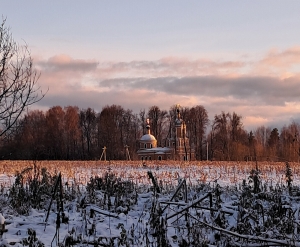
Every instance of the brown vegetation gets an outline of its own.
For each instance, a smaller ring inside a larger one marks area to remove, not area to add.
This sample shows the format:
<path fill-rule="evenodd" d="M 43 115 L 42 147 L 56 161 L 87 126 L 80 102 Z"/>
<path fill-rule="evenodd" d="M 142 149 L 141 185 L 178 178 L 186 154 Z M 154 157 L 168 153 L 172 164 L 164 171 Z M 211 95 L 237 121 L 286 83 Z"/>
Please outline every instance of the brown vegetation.
<path fill-rule="evenodd" d="M 200 183 L 204 183 L 216 181 L 229 181 L 233 184 L 241 184 L 243 179 L 247 180 L 252 170 L 258 168 L 260 172 L 260 176 L 263 181 L 273 181 L 273 185 L 285 183 L 286 162 L 234 162 L 216 161 L 212 162 L 208 161 L 183 162 L 173 161 L 155 161 L 149 162 L 145 165 L 140 161 L 66 161 L 26 161 L 0 161 L 0 174 L 4 174 L 11 177 L 29 167 L 34 167 L 38 169 L 46 168 L 49 173 L 54 176 L 60 172 L 64 181 L 73 183 L 86 185 L 90 178 L 94 176 L 102 176 L 111 171 L 118 177 L 125 180 L 129 179 L 133 181 L 137 184 L 150 184 L 146 171 L 152 170 L 159 182 L 165 185 L 173 185 L 178 183 L 178 177 L 185 178 L 189 185 Z M 289 163 L 295 181 L 300 177 L 300 168 L 299 163 Z"/>

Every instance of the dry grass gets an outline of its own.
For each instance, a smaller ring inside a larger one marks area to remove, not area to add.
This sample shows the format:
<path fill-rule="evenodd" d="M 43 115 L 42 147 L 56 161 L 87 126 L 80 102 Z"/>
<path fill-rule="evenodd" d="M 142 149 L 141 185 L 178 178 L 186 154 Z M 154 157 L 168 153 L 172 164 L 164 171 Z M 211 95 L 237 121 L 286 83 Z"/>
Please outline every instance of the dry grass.
<path fill-rule="evenodd" d="M 157 178 L 164 185 L 177 184 L 178 178 L 185 178 L 190 185 L 200 183 L 211 182 L 216 180 L 234 184 L 238 183 L 249 177 L 250 171 L 256 167 L 255 162 L 245 162 L 197 161 L 191 162 L 169 161 L 148 161 L 145 165 L 140 161 L 49 161 L 0 161 L 0 173 L 13 178 L 16 173 L 20 172 L 26 168 L 35 166 L 42 169 L 44 166 L 51 175 L 61 172 L 64 181 L 74 183 L 85 185 L 92 176 L 101 176 L 107 172 L 114 172 L 119 178 L 132 180 L 137 184 L 150 184 L 147 174 L 147 171 L 151 169 Z M 272 181 L 273 184 L 285 182 L 285 162 L 258 162 L 258 167 L 261 172 L 261 177 L 263 181 Z M 295 181 L 299 180 L 300 168 L 299 163 L 290 163 L 293 175 Z"/>

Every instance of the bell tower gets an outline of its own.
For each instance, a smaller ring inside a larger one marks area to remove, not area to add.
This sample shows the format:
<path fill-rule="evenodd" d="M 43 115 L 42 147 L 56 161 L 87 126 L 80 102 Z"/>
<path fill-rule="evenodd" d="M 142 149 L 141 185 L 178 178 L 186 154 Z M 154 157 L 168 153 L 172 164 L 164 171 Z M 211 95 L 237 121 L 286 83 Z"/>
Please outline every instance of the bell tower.
<path fill-rule="evenodd" d="M 185 126 L 184 121 L 181 119 L 179 105 L 177 105 L 176 114 L 175 127 L 176 135 L 175 133 L 176 139 L 179 138 L 184 138 L 186 129 Z"/>
<path fill-rule="evenodd" d="M 175 137 L 174 135 L 175 141 L 175 159 L 186 160 L 192 160 L 194 155 L 192 150 L 190 149 L 189 140 L 186 133 L 186 125 L 180 114 L 180 105 L 176 104 L 176 111 L 175 130 Z"/>

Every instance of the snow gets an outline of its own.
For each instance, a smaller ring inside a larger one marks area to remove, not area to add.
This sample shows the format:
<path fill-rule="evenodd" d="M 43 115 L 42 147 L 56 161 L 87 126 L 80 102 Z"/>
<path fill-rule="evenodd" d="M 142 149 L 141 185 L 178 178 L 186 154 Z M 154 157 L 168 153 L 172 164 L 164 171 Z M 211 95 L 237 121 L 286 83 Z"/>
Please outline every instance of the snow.
<path fill-rule="evenodd" d="M 155 141 L 156 139 L 153 135 L 149 134 L 146 134 L 142 136 L 140 140 L 143 141 Z"/>
<path fill-rule="evenodd" d="M 10 172 L 0 174 L 0 183 L 3 189 L 0 194 L 0 224 L 5 223 L 5 231 L 0 238 L 0 246 L 23 246 L 22 241 L 29 238 L 31 228 L 36 232 L 36 238 L 46 246 L 64 246 L 70 238 L 78 241 L 74 246 L 91 246 L 96 242 L 101 246 L 108 246 L 110 240 L 114 241 L 112 246 L 126 246 L 126 241 L 132 246 L 146 246 L 147 240 L 155 246 L 156 237 L 153 229 L 167 224 L 166 237 L 172 247 L 179 246 L 180 241 L 188 240 L 187 223 L 196 225 L 189 234 L 195 234 L 210 246 L 225 246 L 225 240 L 218 240 L 218 234 L 230 236 L 234 239 L 229 243 L 243 246 L 238 240 L 249 242 L 249 246 L 255 242 L 257 247 L 261 243 L 271 243 L 275 245 L 287 245 L 293 240 L 293 246 L 300 246 L 297 225 L 300 221 L 299 212 L 300 193 L 298 196 L 299 176 L 299 169 L 297 164 L 292 164 L 293 176 L 294 194 L 290 195 L 286 186 L 284 164 L 277 164 L 273 165 L 269 163 L 260 166 L 261 188 L 266 187 L 265 193 L 261 196 L 271 197 L 278 194 L 281 199 L 282 209 L 287 211 L 279 220 L 278 227 L 285 219 L 287 223 L 290 208 L 293 213 L 293 221 L 296 226 L 293 234 L 284 234 L 285 238 L 277 237 L 282 229 L 277 229 L 274 225 L 267 228 L 260 235 L 255 232 L 251 234 L 245 229 L 238 233 L 236 229 L 240 227 L 237 220 L 248 222 L 253 229 L 270 220 L 269 209 L 274 208 L 274 214 L 278 214 L 275 201 L 260 198 L 252 193 L 241 195 L 247 191 L 242 184 L 244 179 L 248 185 L 250 171 L 254 168 L 254 164 L 228 163 L 230 164 L 206 162 L 200 165 L 196 163 L 189 163 L 165 164 L 153 162 L 144 167 L 140 164 L 131 165 L 124 162 L 119 164 L 107 162 L 103 165 L 75 165 L 69 168 L 55 166 L 57 170 L 61 169 L 62 174 L 64 195 L 71 194 L 72 190 L 75 197 L 70 200 L 65 199 L 63 211 L 68 220 L 65 224 L 61 222 L 58 229 L 56 224 L 58 211 L 55 197 L 46 223 L 48 205 L 40 208 L 31 208 L 26 215 L 19 214 L 6 203 L 10 190 L 16 178 Z M 113 174 L 122 181 L 133 181 L 135 190 L 124 194 L 119 198 L 111 194 L 111 209 L 103 202 L 107 200 L 108 192 L 103 189 L 95 190 L 95 196 L 94 201 L 88 201 L 86 184 L 90 181 L 90 177 L 103 177 L 106 173 Z M 163 188 L 161 193 L 157 193 L 151 188 L 153 185 L 147 174 L 150 169 L 159 184 Z M 158 222 L 153 222 L 153 214 L 162 211 L 162 216 Z M 258 205 L 262 205 L 265 214 L 261 216 Z M 220 202 L 218 202 L 218 187 L 220 191 Z M 186 222 L 185 212 L 190 213 Z M 238 201 L 245 200 L 243 207 Z M 114 204 L 119 201 L 120 205 L 114 208 Z M 212 195 L 213 207 L 211 206 L 210 195 Z M 186 192 L 188 201 L 183 197 Z M 54 173 L 49 165 L 49 172 Z M 148 227 L 154 223 L 153 228 Z M 217 224 L 216 218 L 220 219 Z M 135 202 L 135 192 L 137 197 Z"/>
<path fill-rule="evenodd" d="M 3 225 L 5 223 L 5 219 L 1 213 L 0 214 L 0 225 Z"/>

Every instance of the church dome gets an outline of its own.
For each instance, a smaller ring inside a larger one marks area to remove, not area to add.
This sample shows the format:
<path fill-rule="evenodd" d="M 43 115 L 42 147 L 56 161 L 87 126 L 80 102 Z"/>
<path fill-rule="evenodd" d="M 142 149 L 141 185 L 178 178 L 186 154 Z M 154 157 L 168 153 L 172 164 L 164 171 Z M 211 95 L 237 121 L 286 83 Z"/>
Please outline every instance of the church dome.
<path fill-rule="evenodd" d="M 142 136 L 140 140 L 143 141 L 156 141 L 156 139 L 153 135 L 149 134 L 146 134 Z"/>

